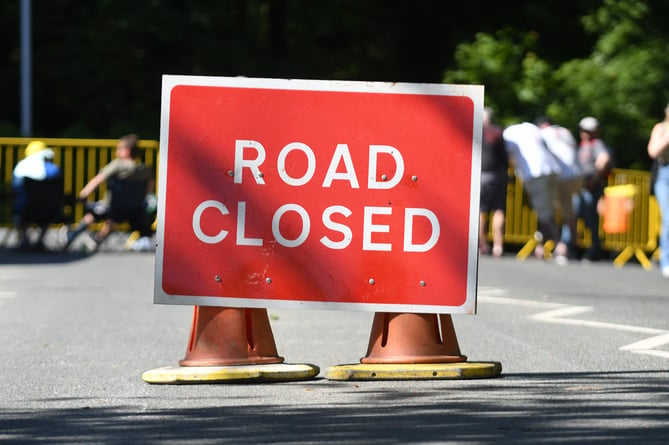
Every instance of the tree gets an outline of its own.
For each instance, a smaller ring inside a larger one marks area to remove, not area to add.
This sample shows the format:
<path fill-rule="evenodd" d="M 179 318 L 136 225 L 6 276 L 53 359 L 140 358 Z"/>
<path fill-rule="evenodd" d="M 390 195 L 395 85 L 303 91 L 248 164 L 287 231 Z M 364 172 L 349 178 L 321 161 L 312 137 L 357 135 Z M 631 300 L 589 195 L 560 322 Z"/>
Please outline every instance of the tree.
<path fill-rule="evenodd" d="M 474 42 L 460 44 L 456 51 L 456 69 L 445 71 L 444 82 L 468 81 L 484 83 L 486 87 L 486 102 L 497 110 L 504 123 L 522 120 L 531 120 L 539 114 L 547 114 L 564 125 L 576 131 L 579 119 L 587 115 L 596 116 L 602 123 L 603 137 L 614 150 L 619 167 L 647 168 L 648 162 L 645 148 L 652 125 L 658 120 L 669 97 L 669 61 L 666 56 L 669 49 L 668 36 L 664 23 L 669 8 L 659 1 L 625 0 L 605 0 L 600 6 L 582 18 L 584 30 L 596 37 L 588 57 L 570 59 L 554 64 L 542 59 L 538 49 L 542 34 L 532 31 L 506 30 L 492 34 L 478 34 Z"/>
<path fill-rule="evenodd" d="M 549 104 L 549 108 L 556 118 L 574 125 L 579 117 L 588 114 L 598 117 L 602 123 L 606 139 L 613 148 L 619 165 L 646 169 L 648 162 L 645 148 L 653 124 L 661 117 L 661 113 L 669 97 L 669 62 L 666 56 L 669 49 L 667 42 L 668 33 L 663 30 L 665 23 L 656 23 L 656 16 L 665 17 L 661 4 L 637 0 L 605 0 L 603 5 L 593 13 L 584 17 L 583 22 L 586 30 L 597 35 L 598 39 L 588 59 L 576 59 L 562 64 L 554 74 L 559 94 L 564 100 L 555 99 Z"/>
<path fill-rule="evenodd" d="M 543 107 L 546 101 L 546 88 L 550 81 L 551 73 L 549 63 L 537 57 L 533 49 L 537 41 L 537 33 L 521 33 L 507 28 L 492 34 L 478 33 L 474 42 L 470 44 L 462 44 L 457 47 L 455 54 L 455 62 L 458 69 L 446 71 L 443 82 L 450 83 L 481 84 L 485 86 L 485 104 L 496 110 L 504 124 L 525 120 L 532 116 L 543 114 Z"/>
<path fill-rule="evenodd" d="M 617 150 L 640 151 L 653 117 L 660 114 L 667 97 L 667 63 L 663 60 L 669 35 L 665 28 L 669 7 L 663 0 L 548 0 L 524 3 L 521 8 L 510 8 L 507 3 L 492 0 L 391 2 L 380 0 L 152 0 L 141 2 L 126 0 L 52 0 L 33 3 L 33 107 L 35 136 L 104 137 L 114 138 L 131 131 L 150 139 L 159 137 L 161 75 L 168 74 L 426 82 L 447 81 L 486 84 L 486 99 L 507 121 L 531 118 L 546 111 L 573 127 L 582 114 L 597 114 L 605 124 L 606 135 Z M 11 137 L 19 129 L 19 60 L 18 0 L 0 2 L 0 96 L 5 99 L 0 110 L 0 133 Z"/>

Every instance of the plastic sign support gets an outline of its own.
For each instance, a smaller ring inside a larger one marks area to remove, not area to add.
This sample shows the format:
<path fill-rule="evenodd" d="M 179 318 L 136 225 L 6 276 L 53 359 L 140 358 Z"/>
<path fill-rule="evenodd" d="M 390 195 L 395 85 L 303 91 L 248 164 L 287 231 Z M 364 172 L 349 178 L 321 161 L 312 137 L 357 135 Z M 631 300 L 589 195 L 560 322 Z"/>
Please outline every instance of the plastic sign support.
<path fill-rule="evenodd" d="M 164 76 L 162 91 L 158 224 L 154 299 L 155 303 L 258 308 L 356 309 L 380 312 L 474 313 L 476 308 L 477 246 L 483 94 L 483 86 L 180 76 Z"/>

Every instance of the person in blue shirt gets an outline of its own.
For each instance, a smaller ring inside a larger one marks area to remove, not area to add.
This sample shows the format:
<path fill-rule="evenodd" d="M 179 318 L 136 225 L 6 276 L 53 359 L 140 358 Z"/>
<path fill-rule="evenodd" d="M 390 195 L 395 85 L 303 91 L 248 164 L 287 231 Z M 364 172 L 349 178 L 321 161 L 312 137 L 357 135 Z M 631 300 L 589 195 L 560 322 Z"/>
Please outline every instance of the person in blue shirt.
<path fill-rule="evenodd" d="M 659 240 L 660 250 L 660 256 L 659 263 L 662 276 L 669 279 L 669 102 L 664 111 L 665 116 L 663 120 L 655 124 L 652 129 L 647 149 L 649 155 L 657 164 L 657 175 L 654 182 L 654 193 L 660 208 L 661 218 L 661 228 Z"/>

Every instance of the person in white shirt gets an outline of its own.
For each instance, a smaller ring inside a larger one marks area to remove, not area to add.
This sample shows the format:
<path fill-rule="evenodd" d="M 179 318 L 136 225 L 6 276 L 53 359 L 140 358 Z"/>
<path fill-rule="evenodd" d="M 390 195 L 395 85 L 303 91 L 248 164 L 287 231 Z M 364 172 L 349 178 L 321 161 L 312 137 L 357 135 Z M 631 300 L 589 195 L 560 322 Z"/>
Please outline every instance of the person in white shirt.
<path fill-rule="evenodd" d="M 560 165 L 548 149 L 537 126 L 529 122 L 524 122 L 507 127 L 503 133 L 510 159 L 515 169 L 516 175 L 522 180 L 524 189 L 528 196 L 530 204 L 537 214 L 541 239 L 545 242 L 551 239 L 555 244 L 555 254 L 559 264 L 566 260 L 567 246 L 560 240 L 560 231 L 556 222 L 554 205 L 557 198 L 558 179 L 561 172 Z M 535 251 L 536 257 L 543 257 L 543 244 L 539 243 Z"/>
<path fill-rule="evenodd" d="M 558 180 L 557 191 L 563 224 L 562 229 L 561 240 L 567 245 L 570 254 L 575 256 L 576 246 L 576 224 L 577 220 L 573 206 L 574 195 L 579 191 L 583 184 L 583 177 L 577 156 L 577 141 L 569 130 L 564 127 L 555 124 L 546 116 L 537 118 L 535 122 L 540 129 L 542 138 L 560 166 L 560 174 Z"/>

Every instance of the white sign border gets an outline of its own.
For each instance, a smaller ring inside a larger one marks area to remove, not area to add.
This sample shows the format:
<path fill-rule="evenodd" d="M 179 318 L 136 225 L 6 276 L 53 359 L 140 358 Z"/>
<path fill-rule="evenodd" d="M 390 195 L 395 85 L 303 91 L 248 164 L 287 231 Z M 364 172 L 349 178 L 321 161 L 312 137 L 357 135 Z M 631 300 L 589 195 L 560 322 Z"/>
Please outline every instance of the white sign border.
<path fill-rule="evenodd" d="M 449 84 L 370 82 L 237 77 L 164 75 L 162 79 L 159 157 L 159 170 L 157 243 L 154 280 L 154 304 L 263 308 L 324 310 L 359 310 L 379 312 L 442 313 L 476 313 L 476 299 L 478 276 L 478 227 L 479 221 L 482 127 L 484 100 L 484 87 L 480 85 L 457 85 Z M 459 306 L 326 302 L 316 301 L 260 299 L 213 296 L 168 295 L 162 288 L 165 207 L 166 202 L 170 104 L 171 90 L 178 86 L 203 86 L 287 90 L 348 92 L 464 96 L 470 98 L 474 104 L 472 141 L 471 190 L 469 215 L 470 235 L 468 245 L 468 259 L 466 297 L 464 303 Z"/>

